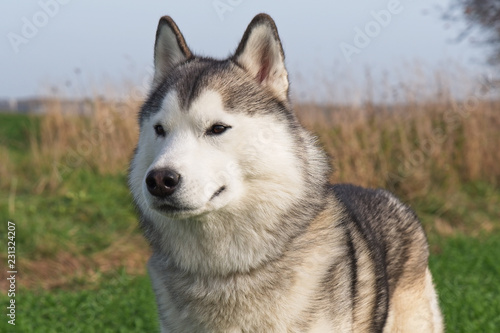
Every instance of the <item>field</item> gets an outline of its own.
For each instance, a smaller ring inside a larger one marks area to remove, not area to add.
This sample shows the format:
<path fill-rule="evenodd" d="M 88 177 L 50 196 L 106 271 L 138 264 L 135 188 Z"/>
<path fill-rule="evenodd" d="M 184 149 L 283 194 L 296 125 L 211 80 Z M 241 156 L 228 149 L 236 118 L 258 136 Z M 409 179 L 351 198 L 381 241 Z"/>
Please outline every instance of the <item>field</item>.
<path fill-rule="evenodd" d="M 145 270 L 149 249 L 140 232 L 126 183 L 126 172 L 137 135 L 135 112 L 138 106 L 134 104 L 116 105 L 96 99 L 89 102 L 90 113 L 85 117 L 64 113 L 60 99 L 47 100 L 48 113 L 42 116 L 0 114 L 0 215 L 3 219 L 0 234 L 3 245 L 7 238 L 7 220 L 16 223 L 16 327 L 10 326 L 4 313 L 0 323 L 0 332 L 148 332 L 158 330 L 153 294 Z M 430 265 L 439 294 L 448 332 L 497 332 L 500 324 L 500 190 L 500 104 L 494 101 L 441 99 L 436 101 L 386 106 L 370 104 L 360 107 L 307 104 L 296 105 L 298 115 L 306 126 L 318 133 L 322 144 L 333 158 L 334 172 L 332 182 L 352 182 L 365 186 L 389 188 L 417 211 L 427 232 L 431 247 Z M 2 291 L 8 289 L 6 268 L 7 256 L 5 247 L 0 254 Z M 5 313 L 8 299 L 3 291 L 0 299 Z"/>

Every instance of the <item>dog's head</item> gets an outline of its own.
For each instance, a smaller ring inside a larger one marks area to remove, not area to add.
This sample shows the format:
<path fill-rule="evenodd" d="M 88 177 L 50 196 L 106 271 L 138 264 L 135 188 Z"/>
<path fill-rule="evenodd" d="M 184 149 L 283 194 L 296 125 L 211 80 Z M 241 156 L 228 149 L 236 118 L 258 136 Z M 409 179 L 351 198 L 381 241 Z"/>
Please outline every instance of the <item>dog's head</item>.
<path fill-rule="evenodd" d="M 155 70 L 151 92 L 140 113 L 140 136 L 130 173 L 130 185 L 136 202 L 141 210 L 150 214 L 179 218 L 200 217 L 212 212 L 227 209 L 265 205 L 287 206 L 298 196 L 305 180 L 303 160 L 306 152 L 298 153 L 297 147 L 304 138 L 297 130 L 299 126 L 289 107 L 288 94 L 288 77 L 284 62 L 284 55 L 275 24 L 268 15 L 259 14 L 250 23 L 233 55 L 224 61 L 195 56 L 188 47 L 181 32 L 170 17 L 161 18 L 157 29 L 154 55 Z M 272 202 L 259 202 L 261 197 L 272 198 Z"/>

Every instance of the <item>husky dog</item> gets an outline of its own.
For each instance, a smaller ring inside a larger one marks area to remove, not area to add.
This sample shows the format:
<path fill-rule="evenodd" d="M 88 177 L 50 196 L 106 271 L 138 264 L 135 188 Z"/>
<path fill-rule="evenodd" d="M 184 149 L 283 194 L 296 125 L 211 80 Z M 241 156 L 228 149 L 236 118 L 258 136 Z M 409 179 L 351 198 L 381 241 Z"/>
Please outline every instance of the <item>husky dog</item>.
<path fill-rule="evenodd" d="M 365 189 L 351 185 L 332 185 L 328 183 L 329 162 L 314 136 L 301 126 L 291 108 L 288 77 L 284 62 L 284 54 L 274 21 L 267 14 L 259 14 L 249 24 L 235 53 L 227 59 L 219 60 L 193 55 L 175 22 L 167 16 L 161 18 L 157 29 L 154 53 L 154 75 L 151 92 L 139 114 L 140 136 L 130 168 L 129 185 L 139 212 L 141 225 L 153 251 L 148 267 L 156 297 L 162 332 L 443 332 L 443 326 L 439 307 L 428 266 L 428 248 L 423 229 L 414 213 L 391 194 L 381 189 Z"/>

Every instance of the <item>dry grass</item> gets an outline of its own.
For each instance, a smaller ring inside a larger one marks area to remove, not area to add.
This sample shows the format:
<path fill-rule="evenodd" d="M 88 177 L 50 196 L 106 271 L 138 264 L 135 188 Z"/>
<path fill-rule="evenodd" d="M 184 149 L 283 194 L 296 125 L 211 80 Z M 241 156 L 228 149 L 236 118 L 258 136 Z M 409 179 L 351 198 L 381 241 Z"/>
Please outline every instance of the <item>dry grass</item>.
<path fill-rule="evenodd" d="M 102 174 L 122 172 L 126 169 L 138 136 L 137 119 L 136 114 L 141 104 L 135 102 L 121 103 L 112 103 L 97 99 L 89 100 L 84 103 L 85 114 L 81 115 L 67 107 L 61 99 L 51 99 L 46 102 L 47 114 L 43 117 L 40 127 L 40 137 L 31 136 L 31 153 L 34 164 L 40 172 L 39 180 L 34 192 L 41 193 L 47 188 L 52 189 L 57 188 L 67 174 L 79 168 L 86 168 Z"/>
<path fill-rule="evenodd" d="M 482 181 L 500 184 L 500 103 L 470 99 L 464 102 L 448 101 L 386 106 L 373 106 L 365 109 L 333 106 L 301 105 L 297 108 L 298 114 L 304 124 L 318 133 L 323 144 L 333 159 L 333 164 L 336 170 L 332 180 L 336 182 L 353 182 L 363 185 L 389 188 L 409 198 L 424 194 L 436 185 L 453 192 L 460 183 L 472 181 Z"/>
<path fill-rule="evenodd" d="M 335 171 L 331 181 L 340 182 L 352 182 L 367 186 L 388 188 L 409 199 L 423 195 L 437 186 L 446 191 L 454 191 L 460 183 L 479 180 L 496 184 L 500 184 L 500 105 L 498 101 L 482 100 L 480 93 L 472 94 L 467 99 L 460 101 L 453 99 L 449 90 L 441 87 L 433 96 L 414 98 L 422 94 L 405 91 L 405 102 L 397 104 L 384 103 L 378 104 L 369 100 L 361 105 L 309 104 L 298 104 L 295 108 L 300 119 L 307 127 L 318 133 L 323 144 L 332 157 Z M 136 115 L 140 105 L 138 102 L 112 103 L 96 98 L 86 102 L 87 114 L 78 116 L 66 107 L 60 99 L 47 100 L 47 114 L 42 121 L 40 138 L 31 137 L 31 155 L 39 177 L 35 192 L 40 193 L 46 189 L 57 188 L 66 174 L 77 168 L 89 168 L 98 173 L 115 173 L 125 171 L 137 139 Z M 2 167 L 0 173 L 6 172 Z"/>

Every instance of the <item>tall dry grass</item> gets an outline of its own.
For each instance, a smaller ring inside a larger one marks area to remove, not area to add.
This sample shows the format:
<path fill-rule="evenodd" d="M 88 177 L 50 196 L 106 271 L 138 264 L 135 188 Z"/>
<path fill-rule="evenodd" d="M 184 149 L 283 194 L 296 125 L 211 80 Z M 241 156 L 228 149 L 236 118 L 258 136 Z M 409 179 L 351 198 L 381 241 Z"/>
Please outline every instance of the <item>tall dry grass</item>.
<path fill-rule="evenodd" d="M 75 104 L 61 99 L 53 98 L 46 101 L 45 108 L 47 112 L 41 120 L 39 137 L 30 136 L 32 161 L 39 173 L 38 181 L 35 191 L 40 193 L 47 189 L 53 189 L 58 187 L 68 175 L 80 169 L 89 169 L 100 174 L 118 173 L 125 171 L 138 137 L 137 118 L 137 111 L 141 104 L 137 102 L 120 103 L 105 101 L 98 98 Z"/>
<path fill-rule="evenodd" d="M 302 122 L 309 128 L 319 134 L 321 141 L 331 156 L 335 172 L 332 177 L 333 182 L 351 182 L 367 186 L 388 188 L 407 198 L 424 195 L 437 187 L 446 191 L 455 191 L 460 184 L 471 181 L 484 181 L 499 185 L 500 178 L 500 105 L 498 101 L 484 100 L 475 93 L 462 100 L 455 100 L 446 89 L 442 87 L 430 98 L 414 98 L 419 94 L 406 91 L 406 101 L 397 103 L 378 103 L 370 99 L 362 104 L 342 105 L 313 103 L 296 105 L 295 109 Z M 57 188 L 68 174 L 80 168 L 90 169 L 98 173 L 116 173 L 125 171 L 137 139 L 136 115 L 140 106 L 138 102 L 112 103 L 97 98 L 87 101 L 86 115 L 77 115 L 66 107 L 62 99 L 47 100 L 47 114 L 43 117 L 39 137 L 31 137 L 31 154 L 40 178 L 36 190 L 42 192 L 48 188 Z"/>
<path fill-rule="evenodd" d="M 332 176 L 333 182 L 352 182 L 366 186 L 388 188 L 407 198 L 424 195 L 437 187 L 446 191 L 456 191 L 461 184 L 472 181 L 485 181 L 496 185 L 500 184 L 500 102 L 469 99 L 462 102 L 453 101 L 429 102 L 387 106 L 373 106 L 369 109 L 332 106 L 300 105 L 297 109 L 299 117 L 306 126 L 319 134 L 321 141 L 333 159 L 333 165 L 336 171 Z"/>

